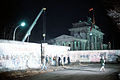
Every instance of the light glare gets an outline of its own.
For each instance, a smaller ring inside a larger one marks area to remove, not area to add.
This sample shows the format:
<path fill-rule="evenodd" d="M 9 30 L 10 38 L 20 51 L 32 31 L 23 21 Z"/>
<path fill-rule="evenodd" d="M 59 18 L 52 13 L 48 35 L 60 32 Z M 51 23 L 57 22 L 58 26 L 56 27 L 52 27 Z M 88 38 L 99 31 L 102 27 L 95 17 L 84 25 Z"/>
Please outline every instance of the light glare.
<path fill-rule="evenodd" d="M 21 26 L 25 26 L 25 22 L 23 22 L 22 21 Z"/>

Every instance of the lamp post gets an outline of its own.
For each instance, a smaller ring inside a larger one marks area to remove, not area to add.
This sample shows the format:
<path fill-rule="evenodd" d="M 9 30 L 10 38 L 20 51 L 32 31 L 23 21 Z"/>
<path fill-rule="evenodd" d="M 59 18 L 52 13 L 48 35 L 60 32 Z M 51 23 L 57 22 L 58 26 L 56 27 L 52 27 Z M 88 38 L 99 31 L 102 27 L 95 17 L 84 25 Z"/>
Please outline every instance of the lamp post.
<path fill-rule="evenodd" d="M 21 26 L 23 26 L 21 27 L 25 26 L 25 22 L 22 22 L 21 24 L 17 26 L 14 30 L 13 36 L 13 40 L 15 40 L 15 33 L 17 29 Z"/>

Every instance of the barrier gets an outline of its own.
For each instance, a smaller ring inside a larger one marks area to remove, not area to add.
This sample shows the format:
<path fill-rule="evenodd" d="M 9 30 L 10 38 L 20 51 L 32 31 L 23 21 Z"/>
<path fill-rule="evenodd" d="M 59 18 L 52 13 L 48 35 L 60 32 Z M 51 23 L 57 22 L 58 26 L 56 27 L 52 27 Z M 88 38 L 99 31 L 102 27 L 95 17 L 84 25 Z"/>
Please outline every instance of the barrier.
<path fill-rule="evenodd" d="M 31 68 L 41 68 L 41 44 L 34 43 L 22 42 L 18 41 L 4 40 L 0 40 L 0 69 L 1 71 L 16 70 L 21 70 Z M 63 46 L 50 45 L 46 43 L 42 43 L 42 48 L 46 56 L 47 55 L 53 57 L 59 54 L 59 55 L 63 55 L 71 48 Z"/>
<path fill-rule="evenodd" d="M 100 58 L 103 54 L 105 56 L 106 62 L 116 62 L 117 56 L 117 55 L 120 56 L 120 50 L 87 50 L 83 51 L 69 51 L 68 53 L 70 57 L 72 63 L 73 62 L 78 62 L 76 61 L 83 62 L 99 62 L 100 60 Z"/>
<path fill-rule="evenodd" d="M 41 68 L 41 44 L 34 43 L 22 42 L 18 41 L 4 40 L 0 40 L 0 69 L 1 71 L 16 70 L 21 70 L 31 68 Z M 45 54 L 43 55 L 51 57 L 51 61 L 53 65 L 54 64 L 53 57 L 57 57 L 55 58 L 62 57 L 66 57 L 66 62 L 67 64 L 67 59 L 68 55 L 70 57 L 70 61 L 73 62 L 78 62 L 76 61 L 83 62 L 99 62 L 100 60 L 100 56 L 103 55 L 105 56 L 106 62 L 116 62 L 117 56 L 120 56 L 120 50 L 93 50 L 77 51 L 69 51 L 70 49 L 70 47 L 64 46 L 50 45 L 46 43 L 43 43 L 42 46 L 43 50 Z"/>
<path fill-rule="evenodd" d="M 23 69 L 32 68 L 38 68 L 40 67 L 41 59 L 41 54 L 40 45 L 38 44 L 33 43 L 29 43 L 14 41 L 4 40 L 0 40 L 0 68 L 3 70 L 16 70 L 20 69 L 19 70 Z"/>

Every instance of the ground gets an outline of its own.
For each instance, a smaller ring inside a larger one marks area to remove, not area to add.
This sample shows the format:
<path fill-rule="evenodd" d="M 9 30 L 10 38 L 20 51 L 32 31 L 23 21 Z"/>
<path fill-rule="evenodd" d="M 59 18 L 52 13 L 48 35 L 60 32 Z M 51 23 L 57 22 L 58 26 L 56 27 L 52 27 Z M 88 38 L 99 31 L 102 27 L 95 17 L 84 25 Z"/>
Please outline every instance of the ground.
<path fill-rule="evenodd" d="M 7 80 L 119 80 L 118 75 L 120 72 L 120 64 L 106 64 L 106 70 L 105 72 L 101 72 L 99 71 L 100 67 L 100 64 L 75 64 L 73 65 L 61 67 L 51 67 L 47 70 L 49 71 L 34 70 L 28 71 L 30 73 L 26 75 L 24 71 L 23 73 L 27 76 L 19 76 L 21 75 L 17 76 L 16 74 L 17 77 L 13 76 L 15 77 L 12 76 L 13 77 L 8 76 L 10 77 L 6 77 L 6 79 Z M 5 80 L 5 78 L 2 78 L 3 76 L 1 78 L 0 80 L 4 79 Z"/>

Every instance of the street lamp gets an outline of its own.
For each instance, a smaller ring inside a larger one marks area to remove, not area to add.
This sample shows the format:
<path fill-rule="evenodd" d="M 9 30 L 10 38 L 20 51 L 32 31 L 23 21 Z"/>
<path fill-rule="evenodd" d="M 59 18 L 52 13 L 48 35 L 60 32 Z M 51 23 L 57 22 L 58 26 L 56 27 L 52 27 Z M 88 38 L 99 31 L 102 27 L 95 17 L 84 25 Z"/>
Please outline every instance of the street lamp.
<path fill-rule="evenodd" d="M 21 25 L 22 27 L 26 25 L 25 22 L 22 22 Z"/>
<path fill-rule="evenodd" d="M 14 30 L 13 36 L 13 40 L 15 40 L 15 33 L 17 29 L 21 26 L 22 26 L 22 27 L 26 25 L 25 22 L 22 22 L 21 24 L 17 26 Z"/>

